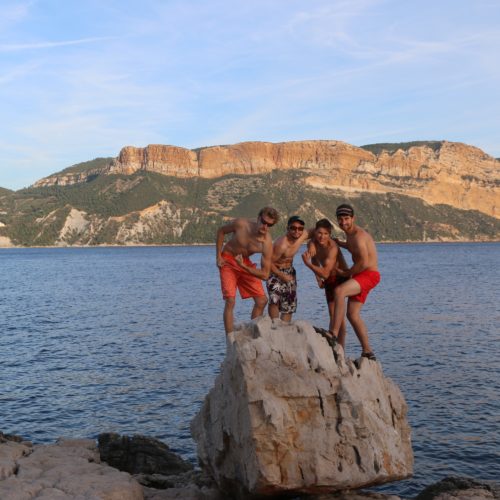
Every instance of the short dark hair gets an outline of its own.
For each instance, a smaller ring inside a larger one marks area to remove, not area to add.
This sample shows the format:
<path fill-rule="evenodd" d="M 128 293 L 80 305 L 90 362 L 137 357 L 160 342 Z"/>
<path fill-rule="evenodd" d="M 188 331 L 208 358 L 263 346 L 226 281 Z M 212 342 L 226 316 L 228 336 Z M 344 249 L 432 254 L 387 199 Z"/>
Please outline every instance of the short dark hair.
<path fill-rule="evenodd" d="M 276 209 L 275 209 L 271 207 L 264 207 L 259 211 L 258 216 L 260 219 L 263 215 L 274 221 L 275 223 L 279 221 L 279 214 Z"/>
<path fill-rule="evenodd" d="M 337 207 L 336 211 L 336 215 L 337 217 L 342 216 L 349 216 L 353 217 L 354 215 L 354 210 L 352 206 L 348 204 L 342 204 Z"/>
<path fill-rule="evenodd" d="M 305 226 L 305 223 L 301 217 L 297 215 L 293 215 L 288 219 L 287 226 L 288 227 L 295 222 L 297 222 L 303 226 Z"/>
<path fill-rule="evenodd" d="M 328 219 L 324 218 L 324 219 L 319 220 L 316 222 L 315 229 L 323 228 L 327 230 L 331 233 L 333 229 L 333 225 L 332 224 Z"/>

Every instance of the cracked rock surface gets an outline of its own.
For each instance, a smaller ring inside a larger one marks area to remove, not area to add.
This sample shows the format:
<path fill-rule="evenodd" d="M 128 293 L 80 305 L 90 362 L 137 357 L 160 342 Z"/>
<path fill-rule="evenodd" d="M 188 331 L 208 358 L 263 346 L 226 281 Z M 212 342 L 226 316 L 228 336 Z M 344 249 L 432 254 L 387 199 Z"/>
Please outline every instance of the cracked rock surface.
<path fill-rule="evenodd" d="M 0 442 L 0 499 L 5 500 L 27 500 L 36 498 L 38 500 L 140 500 L 144 498 L 142 487 L 132 476 L 100 462 L 99 453 L 94 440 L 68 440 L 62 439 L 51 445 L 36 445 L 3 438 Z"/>
<path fill-rule="evenodd" d="M 263 317 L 242 326 L 228 336 L 227 354 L 213 388 L 207 396 L 200 411 L 191 424 L 201 466 L 214 478 L 221 489 L 268 495 L 282 492 L 314 494 L 376 485 L 409 477 L 413 469 L 413 457 L 405 399 L 396 384 L 384 376 L 380 363 L 363 358 L 356 362 L 346 359 L 340 345 L 333 349 L 305 320 L 286 325 Z"/>

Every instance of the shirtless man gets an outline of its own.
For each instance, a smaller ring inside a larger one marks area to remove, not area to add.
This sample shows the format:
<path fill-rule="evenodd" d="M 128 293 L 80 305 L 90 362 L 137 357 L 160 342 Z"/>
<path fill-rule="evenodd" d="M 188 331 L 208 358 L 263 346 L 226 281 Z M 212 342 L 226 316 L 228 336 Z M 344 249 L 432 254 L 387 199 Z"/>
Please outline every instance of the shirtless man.
<path fill-rule="evenodd" d="M 378 270 L 378 264 L 377 253 L 374 241 L 367 232 L 355 224 L 353 208 L 347 204 L 343 204 L 337 207 L 336 214 L 339 227 L 346 233 L 346 242 L 341 242 L 337 239 L 334 240 L 342 247 L 347 249 L 352 254 L 353 266 L 346 270 L 337 267 L 337 274 L 349 279 L 336 288 L 334 293 L 335 297 L 334 318 L 332 331 L 335 336 L 339 334 L 345 311 L 345 299 L 348 298 L 347 317 L 353 328 L 362 346 L 362 356 L 372 360 L 376 359 L 370 346 L 368 338 L 368 332 L 365 324 L 360 315 L 361 309 L 366 300 L 368 294 L 380 281 L 380 274 Z"/>
<path fill-rule="evenodd" d="M 225 304 L 223 317 L 226 335 L 234 330 L 234 312 L 236 289 L 238 289 L 242 299 L 254 298 L 254 305 L 251 316 L 252 319 L 262 315 L 266 305 L 267 300 L 261 280 L 267 280 L 270 274 L 272 253 L 272 241 L 269 230 L 279 219 L 278 213 L 274 208 L 265 207 L 260 210 L 256 221 L 244 218 L 238 218 L 218 229 L 216 240 L 216 263 L 219 268 L 222 292 Z M 255 253 L 262 253 L 260 270 L 248 258 Z M 233 233 L 232 238 L 224 245 L 225 234 Z"/>
<path fill-rule="evenodd" d="M 273 245 L 273 251 L 271 269 L 271 274 L 267 282 L 267 287 L 269 298 L 269 304 L 268 308 L 269 316 L 273 319 L 279 318 L 285 322 L 290 322 L 292 318 L 292 314 L 296 312 L 297 304 L 297 287 L 296 272 L 293 266 L 293 258 L 303 243 L 312 236 L 312 230 L 305 230 L 305 223 L 299 216 L 295 215 L 288 219 L 287 226 L 287 233 L 283 236 L 277 238 Z"/>
<path fill-rule="evenodd" d="M 303 253 L 302 257 L 305 265 L 314 273 L 320 288 L 324 288 L 330 319 L 329 328 L 332 338 L 335 299 L 334 292 L 336 287 L 346 279 L 337 276 L 337 268 L 348 269 L 343 256 L 338 246 L 331 238 L 331 234 L 333 227 L 328 219 L 321 219 L 316 224 L 312 242 L 315 248 L 315 254 L 313 257 L 310 249 Z M 338 333 L 337 340 L 344 350 L 345 348 L 346 328 L 345 321 L 342 321 Z"/>

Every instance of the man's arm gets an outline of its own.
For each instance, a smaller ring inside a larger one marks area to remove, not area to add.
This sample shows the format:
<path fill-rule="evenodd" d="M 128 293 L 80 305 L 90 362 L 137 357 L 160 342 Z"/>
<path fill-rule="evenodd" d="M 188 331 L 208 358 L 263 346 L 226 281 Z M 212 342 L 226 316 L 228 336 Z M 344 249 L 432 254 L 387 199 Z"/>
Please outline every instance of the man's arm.
<path fill-rule="evenodd" d="M 225 235 L 230 233 L 234 233 L 238 226 L 238 220 L 236 219 L 230 223 L 219 227 L 216 234 L 216 265 L 221 268 L 224 264 L 224 260 L 221 255 L 224 242 Z"/>
<path fill-rule="evenodd" d="M 293 277 L 289 275 L 284 273 L 277 267 L 275 263 L 282 257 L 286 249 L 286 245 L 284 244 L 285 238 L 280 236 L 273 245 L 273 249 L 271 262 L 271 266 L 270 271 L 274 274 L 281 280 L 285 282 L 292 281 Z"/>
<path fill-rule="evenodd" d="M 324 282 L 325 280 L 314 273 L 314 276 L 317 282 L 319 288 L 323 289 L 325 286 Z M 319 263 L 316 258 L 317 257 L 312 257 L 311 262 L 315 265 L 319 265 Z"/>
<path fill-rule="evenodd" d="M 342 269 L 340 270 L 346 270 L 346 272 L 349 268 L 342 252 L 339 248 L 338 250 L 337 255 L 337 261 L 336 263 L 338 268 Z"/>
<path fill-rule="evenodd" d="M 347 250 L 347 243 L 346 241 L 342 241 L 335 237 L 333 239 L 338 246 L 342 248 L 346 248 Z"/>
<path fill-rule="evenodd" d="M 367 243 L 367 239 L 361 236 L 355 243 L 352 252 L 354 255 L 355 262 L 350 268 L 342 269 L 337 268 L 337 273 L 341 276 L 346 277 L 350 277 L 361 272 L 367 268 L 368 255 L 369 255 Z"/>
<path fill-rule="evenodd" d="M 336 263 L 337 252 L 338 250 L 336 246 L 333 246 L 329 251 L 327 257 L 324 261 L 322 266 L 317 265 L 313 263 L 312 257 L 309 251 L 304 252 L 302 255 L 303 260 L 305 265 L 314 272 L 316 276 L 322 279 L 327 279 L 330 275 Z"/>
<path fill-rule="evenodd" d="M 271 238 L 269 233 L 263 243 L 262 255 L 261 260 L 261 269 L 250 266 L 247 266 L 243 261 L 243 257 L 241 254 L 236 256 L 235 259 L 239 265 L 241 267 L 254 276 L 262 280 L 267 280 L 269 277 L 271 269 L 273 247 Z"/>

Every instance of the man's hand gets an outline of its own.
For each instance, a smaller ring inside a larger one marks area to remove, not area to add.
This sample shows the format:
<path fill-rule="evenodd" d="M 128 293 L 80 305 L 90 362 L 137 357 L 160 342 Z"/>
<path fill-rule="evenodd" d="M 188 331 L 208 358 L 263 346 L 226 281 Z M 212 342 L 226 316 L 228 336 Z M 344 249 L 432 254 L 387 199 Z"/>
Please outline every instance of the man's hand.
<path fill-rule="evenodd" d="M 302 254 L 302 258 L 305 265 L 308 266 L 311 264 L 312 258 L 311 252 L 308 250 Z"/>
<path fill-rule="evenodd" d="M 325 286 L 324 280 L 315 275 L 316 280 L 319 288 L 323 289 Z"/>
<path fill-rule="evenodd" d="M 246 267 L 246 266 L 243 261 L 243 258 L 242 254 L 239 254 L 235 256 L 235 259 L 238 265 L 241 267 L 245 269 Z"/>
<path fill-rule="evenodd" d="M 221 255 L 218 255 L 216 258 L 216 263 L 217 267 L 221 268 L 225 265 L 225 261 Z"/>
<path fill-rule="evenodd" d="M 282 273 L 281 274 L 281 278 L 280 276 L 281 281 L 286 282 L 292 282 L 293 280 L 293 276 L 288 274 Z"/>
<path fill-rule="evenodd" d="M 315 256 L 317 252 L 316 246 L 313 240 L 312 240 L 308 242 L 307 246 L 307 250 L 311 258 L 315 257 Z"/>
<path fill-rule="evenodd" d="M 335 270 L 336 275 L 347 278 L 350 278 L 351 276 L 349 269 L 348 271 L 342 269 L 338 267 L 336 267 Z"/>

